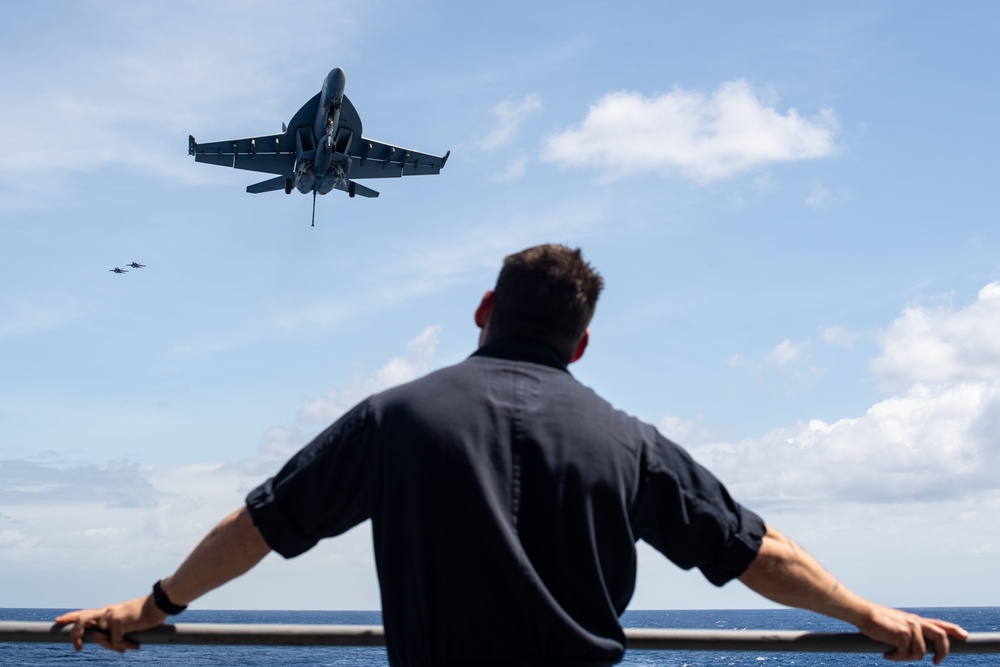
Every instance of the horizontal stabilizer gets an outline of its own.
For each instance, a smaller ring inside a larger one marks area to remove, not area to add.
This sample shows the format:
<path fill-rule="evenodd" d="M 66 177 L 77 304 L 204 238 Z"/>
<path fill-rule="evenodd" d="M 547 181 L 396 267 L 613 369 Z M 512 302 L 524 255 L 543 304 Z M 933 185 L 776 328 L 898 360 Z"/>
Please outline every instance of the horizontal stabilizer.
<path fill-rule="evenodd" d="M 246 187 L 247 193 L 260 193 L 285 189 L 286 183 L 286 176 L 279 176 Z"/>
<path fill-rule="evenodd" d="M 375 198 L 379 196 L 379 192 L 364 186 L 353 181 L 349 181 L 347 191 L 351 197 L 358 195 L 370 198 Z"/>

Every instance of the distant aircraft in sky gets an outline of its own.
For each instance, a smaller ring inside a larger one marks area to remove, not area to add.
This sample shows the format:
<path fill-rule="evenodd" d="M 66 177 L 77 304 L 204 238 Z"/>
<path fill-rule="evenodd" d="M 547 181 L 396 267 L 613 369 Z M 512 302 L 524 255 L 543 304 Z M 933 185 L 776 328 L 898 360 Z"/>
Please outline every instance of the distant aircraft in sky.
<path fill-rule="evenodd" d="M 248 193 L 259 193 L 283 189 L 289 195 L 294 187 L 304 194 L 313 193 L 313 226 L 316 196 L 336 189 L 347 192 L 351 196 L 377 197 L 379 193 L 350 179 L 379 178 L 439 174 L 451 152 L 439 157 L 372 140 L 362 135 L 362 123 L 352 103 L 345 94 L 346 74 L 339 66 L 328 73 L 320 92 L 298 110 L 280 134 L 198 144 L 193 136 L 189 136 L 189 154 L 200 162 L 279 175 L 247 187 Z"/>
<path fill-rule="evenodd" d="M 145 268 L 145 265 L 133 261 L 133 262 L 127 264 L 127 266 L 138 269 L 141 268 Z"/>
<path fill-rule="evenodd" d="M 127 273 L 128 271 L 129 270 L 118 268 L 120 267 L 116 267 L 114 268 L 109 270 L 109 271 L 120 274 Z"/>

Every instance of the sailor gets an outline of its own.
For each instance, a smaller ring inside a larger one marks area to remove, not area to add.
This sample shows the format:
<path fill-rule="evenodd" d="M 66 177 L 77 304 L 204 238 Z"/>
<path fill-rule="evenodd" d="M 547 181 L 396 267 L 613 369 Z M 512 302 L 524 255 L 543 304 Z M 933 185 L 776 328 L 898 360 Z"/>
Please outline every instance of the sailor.
<path fill-rule="evenodd" d="M 543 244 L 506 257 L 494 289 L 486 292 L 473 315 L 480 332 L 478 349 L 466 361 L 365 399 L 329 427 L 248 496 L 245 504 L 211 531 L 172 575 L 155 583 L 151 593 L 123 603 L 61 615 L 56 623 L 76 625 L 69 634 L 79 650 L 86 627 L 107 630 L 96 641 L 119 653 L 138 646 L 125 635 L 159 625 L 199 597 L 248 571 L 272 550 L 290 559 L 370 518 L 390 665 L 412 667 L 439 665 L 530 665 L 608 666 L 622 659 L 626 646 L 619 618 L 631 598 L 636 578 L 636 540 L 644 540 L 681 568 L 697 568 L 717 587 L 736 579 L 772 601 L 817 612 L 855 624 L 863 634 L 894 647 L 885 657 L 894 660 L 921 660 L 932 641 L 936 664 L 948 656 L 950 639 L 968 636 L 960 626 L 878 605 L 849 591 L 803 549 L 730 496 L 723 483 L 653 427 L 619 411 L 575 379 L 567 368 L 584 354 L 590 340 L 589 325 L 604 281 L 575 249 Z"/>

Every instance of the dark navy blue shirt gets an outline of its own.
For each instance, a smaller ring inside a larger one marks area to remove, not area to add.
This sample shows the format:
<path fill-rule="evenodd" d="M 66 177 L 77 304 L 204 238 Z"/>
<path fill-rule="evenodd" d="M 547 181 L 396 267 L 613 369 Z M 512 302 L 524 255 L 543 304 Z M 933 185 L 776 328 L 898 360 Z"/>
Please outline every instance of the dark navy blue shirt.
<path fill-rule="evenodd" d="M 490 342 L 465 361 L 366 399 L 327 429 L 247 498 L 248 509 L 268 545 L 288 558 L 371 518 L 389 660 L 393 665 L 411 667 L 454 664 L 611 663 L 621 659 L 626 643 L 618 619 L 632 596 L 636 574 L 635 541 L 643 539 L 683 569 L 697 567 L 717 586 L 740 575 L 756 556 L 765 529 L 761 518 L 736 503 L 717 479 L 649 425 L 616 409 L 573 378 L 554 351 L 528 340 L 507 339 Z"/>

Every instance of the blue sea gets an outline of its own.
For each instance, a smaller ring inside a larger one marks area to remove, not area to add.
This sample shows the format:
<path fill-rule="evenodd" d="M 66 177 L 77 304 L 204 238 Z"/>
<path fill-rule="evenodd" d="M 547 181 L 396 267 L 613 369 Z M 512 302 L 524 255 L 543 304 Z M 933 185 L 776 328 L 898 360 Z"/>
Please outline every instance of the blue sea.
<path fill-rule="evenodd" d="M 71 665 L 155 665 L 159 667 L 217 666 L 262 667 L 300 666 L 305 667 L 337 667 L 382 666 L 387 664 L 385 649 L 369 647 L 273 647 L 148 645 L 122 656 L 88 644 L 81 653 L 74 653 L 68 643 L 38 644 L 0 643 L 0 666 Z M 697 629 L 721 630 L 728 629 L 849 632 L 853 627 L 812 613 L 788 609 L 762 610 L 628 611 L 621 618 L 626 627 Z M 631 650 L 620 665 L 631 667 L 856 667 L 892 664 L 875 654 L 785 653 Z M 348 624 L 381 625 L 380 612 L 254 611 L 224 611 L 190 610 L 176 620 L 188 623 Z M 913 609 L 918 613 L 959 623 L 972 632 L 1000 632 L 1000 607 L 951 607 Z M 0 621 L 49 621 L 66 610 L 0 608 Z M 994 667 L 1000 663 L 1000 655 L 951 655 L 945 663 L 952 667 Z"/>

